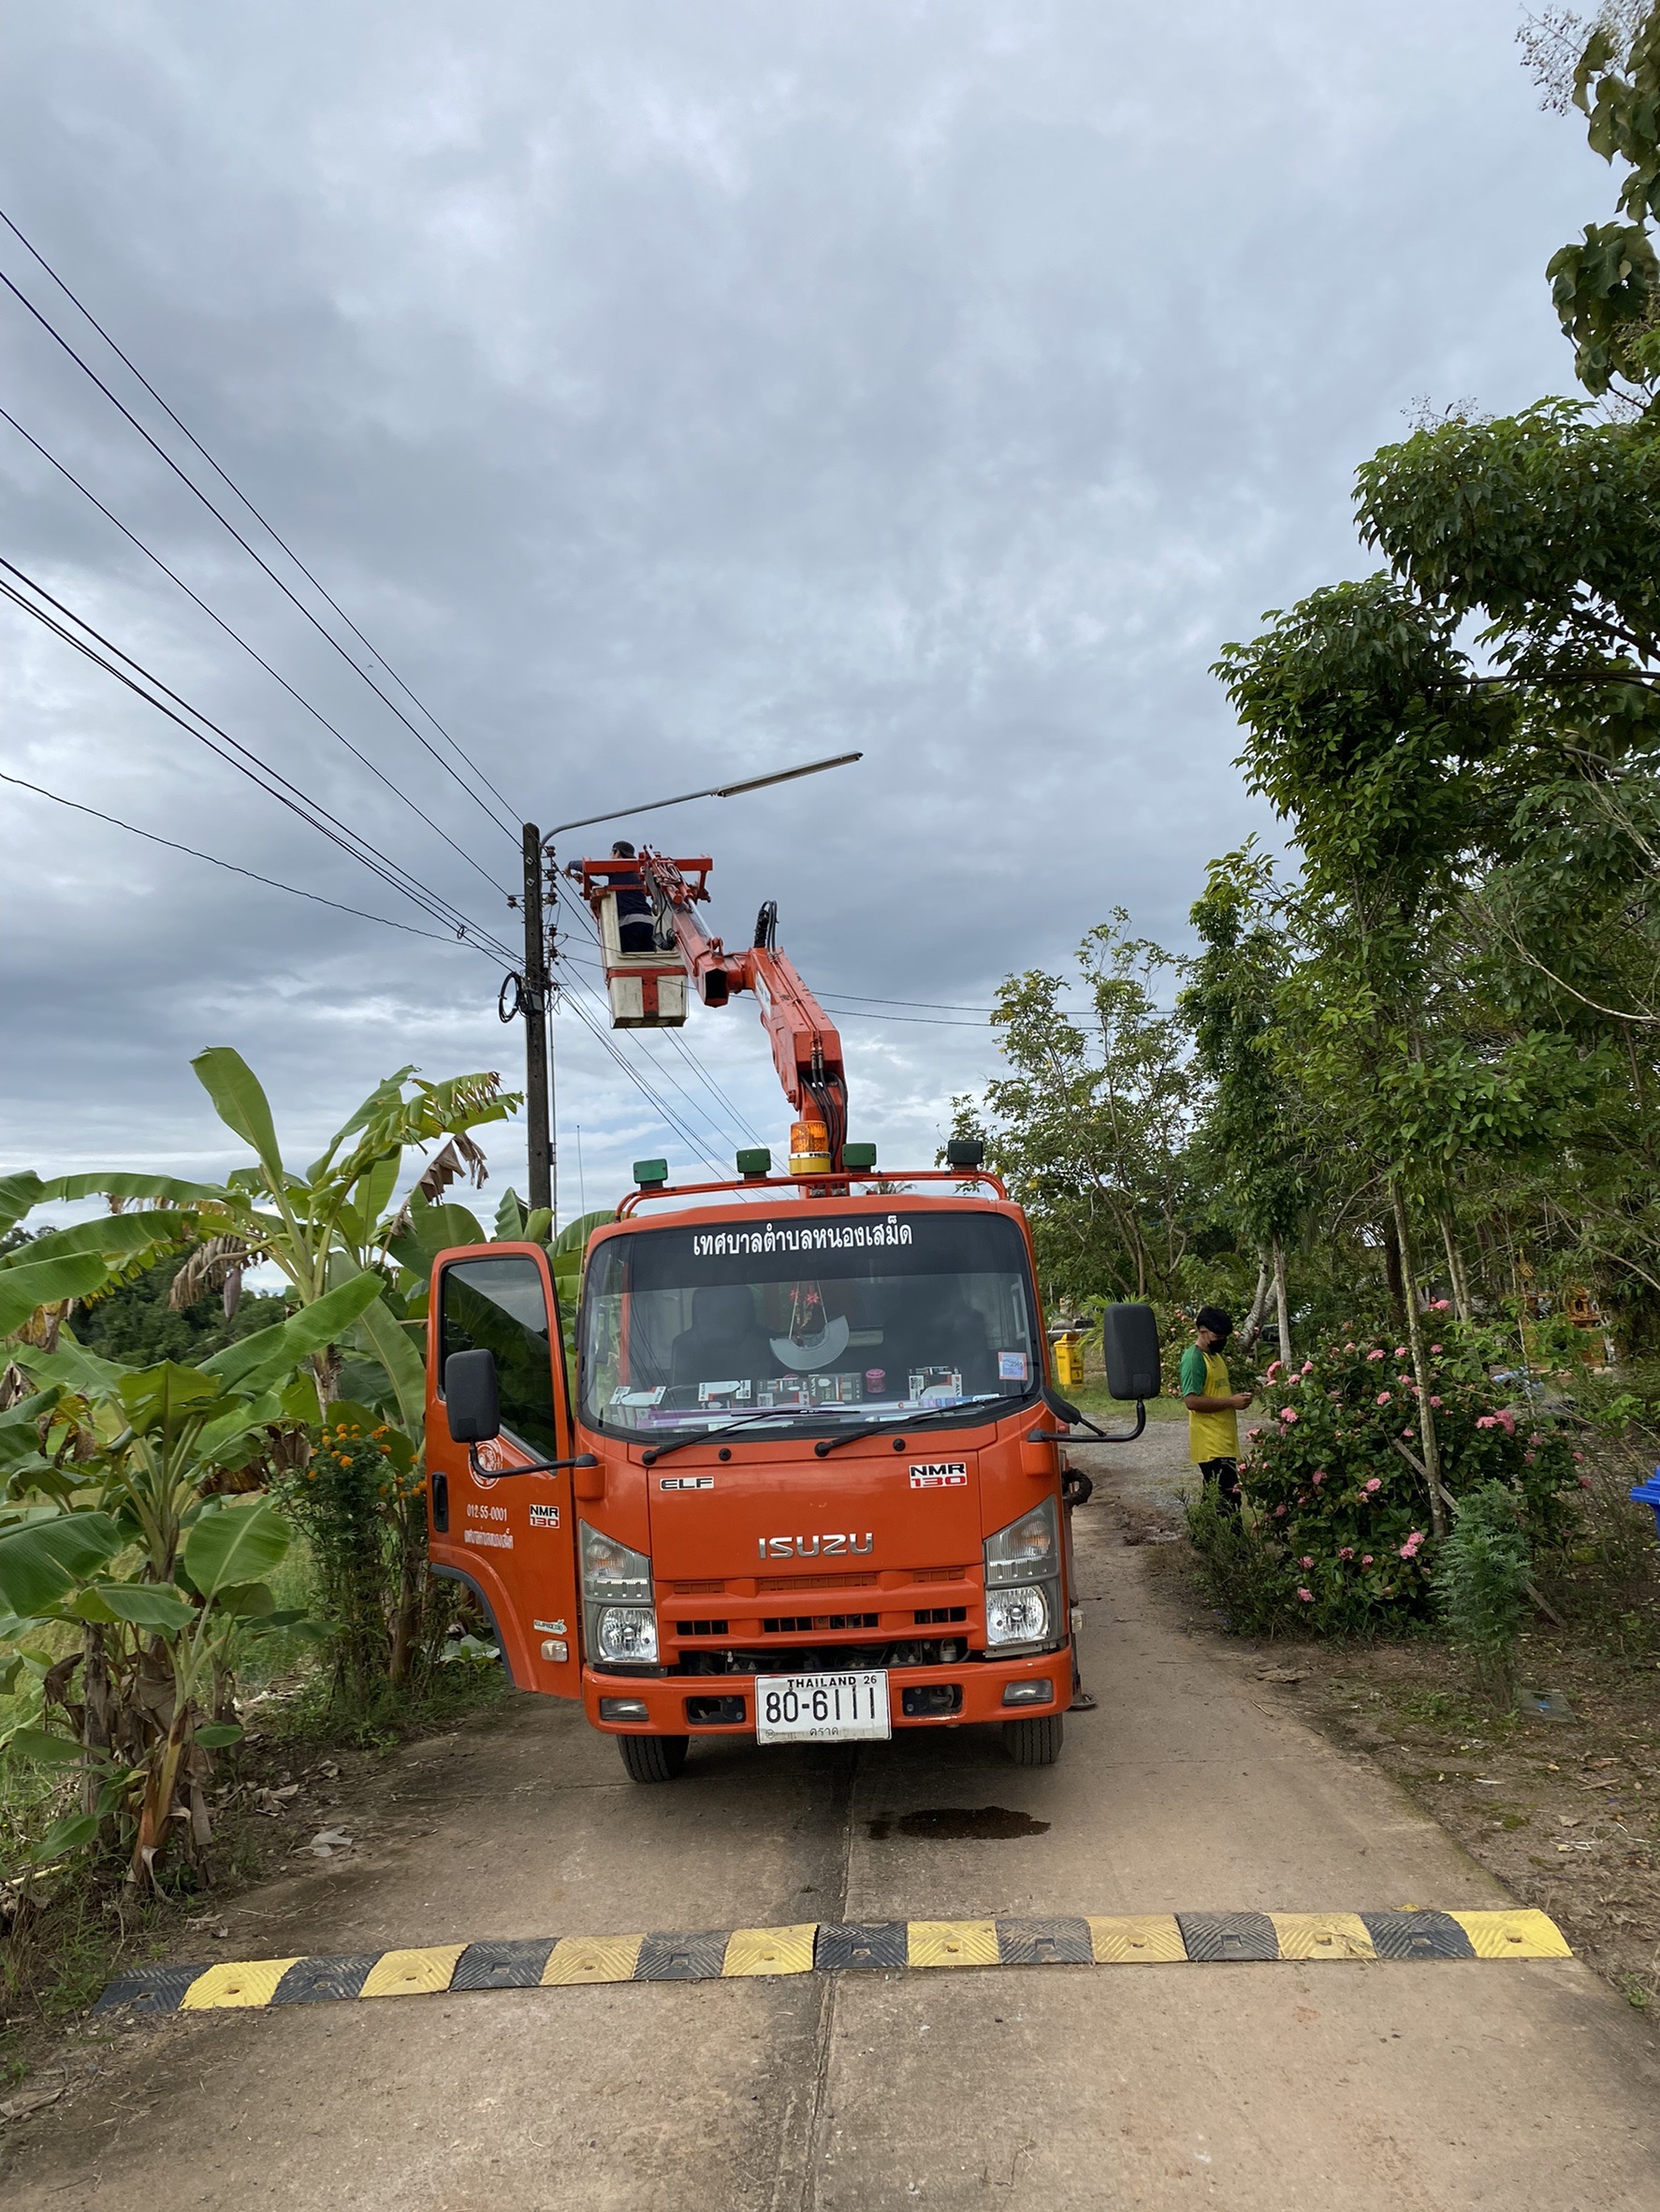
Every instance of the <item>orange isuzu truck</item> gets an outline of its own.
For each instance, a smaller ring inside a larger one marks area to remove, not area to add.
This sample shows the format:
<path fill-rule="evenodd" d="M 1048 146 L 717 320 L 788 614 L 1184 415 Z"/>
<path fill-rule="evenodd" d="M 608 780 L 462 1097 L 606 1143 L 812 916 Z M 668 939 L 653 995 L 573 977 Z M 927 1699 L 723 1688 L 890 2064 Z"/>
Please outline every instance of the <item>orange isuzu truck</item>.
<path fill-rule="evenodd" d="M 787 1176 L 774 1176 L 767 1152 L 740 1153 L 733 1183 L 670 1187 L 663 1162 L 638 1163 L 638 1188 L 588 1243 L 570 1374 L 548 1255 L 535 1244 L 497 1244 L 444 1252 L 434 1266 L 429 1317 L 427 1440 L 430 1563 L 477 1594 L 517 1687 L 582 1701 L 591 1724 L 613 1735 L 635 1781 L 669 1781 L 682 1769 L 692 1738 L 731 1735 L 770 1743 L 887 1739 L 896 1729 L 997 1724 L 1017 1763 L 1053 1763 L 1072 1694 L 1074 1611 L 1058 1421 L 1084 1419 L 1052 1390 L 1028 1226 L 972 1144 L 954 1144 L 947 1168 L 878 1176 L 872 1149 L 846 1143 L 839 1040 L 770 938 L 767 909 L 750 952 L 730 957 L 688 917 L 694 867 L 647 853 L 630 861 L 653 905 L 653 956 L 717 1005 L 735 987 L 757 991 L 798 1120 Z M 1158 1393 L 1158 1345 L 1147 1307 L 1109 1307 L 1103 1331 L 1110 1390 L 1128 1403 Z M 616 862 L 584 864 L 608 963 L 626 961 L 628 1011 L 677 996 L 640 985 L 641 953 L 623 951 L 606 900 L 620 871 Z"/>

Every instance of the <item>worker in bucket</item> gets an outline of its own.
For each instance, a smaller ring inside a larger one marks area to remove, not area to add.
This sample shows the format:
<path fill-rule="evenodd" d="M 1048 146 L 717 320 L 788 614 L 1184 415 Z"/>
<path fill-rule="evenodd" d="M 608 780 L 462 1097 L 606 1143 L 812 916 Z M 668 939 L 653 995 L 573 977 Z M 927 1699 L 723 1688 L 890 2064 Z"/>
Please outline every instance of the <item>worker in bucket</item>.
<path fill-rule="evenodd" d="M 1200 1309 L 1195 1320 L 1195 1342 L 1184 1351 L 1180 1367 L 1180 1388 L 1188 1414 L 1190 1461 L 1198 1467 L 1205 1489 L 1214 1491 L 1221 1510 L 1237 1515 L 1241 1505 L 1237 1414 L 1252 1403 L 1251 1391 L 1234 1391 L 1223 1354 L 1233 1322 L 1224 1310 L 1207 1304 Z"/>
<path fill-rule="evenodd" d="M 650 900 L 639 883 L 638 871 L 633 871 L 631 878 L 613 870 L 607 878 L 615 892 L 619 951 L 628 953 L 648 953 L 658 949 Z M 616 840 L 611 849 L 613 858 L 634 859 L 636 850 L 630 840 Z"/>

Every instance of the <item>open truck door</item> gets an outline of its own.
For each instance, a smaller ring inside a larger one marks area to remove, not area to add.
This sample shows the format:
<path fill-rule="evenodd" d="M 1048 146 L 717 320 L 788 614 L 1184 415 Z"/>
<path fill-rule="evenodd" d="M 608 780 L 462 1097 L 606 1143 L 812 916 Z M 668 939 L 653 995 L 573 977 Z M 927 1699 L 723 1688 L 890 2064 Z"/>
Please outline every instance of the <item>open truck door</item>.
<path fill-rule="evenodd" d="M 503 1244 L 445 1250 L 435 1261 L 430 1296 L 426 1424 L 430 1557 L 432 1571 L 471 1587 L 491 1617 L 510 1678 L 518 1688 L 575 1699 L 581 1696 L 580 1613 L 576 1572 L 572 1420 L 556 1291 L 546 1250 L 532 1244 Z M 470 1364 L 473 1376 L 494 1371 L 496 1427 L 458 1418 L 458 1426 L 483 1440 L 457 1441 L 444 1394 L 446 1363 L 456 1354 L 490 1355 Z"/>

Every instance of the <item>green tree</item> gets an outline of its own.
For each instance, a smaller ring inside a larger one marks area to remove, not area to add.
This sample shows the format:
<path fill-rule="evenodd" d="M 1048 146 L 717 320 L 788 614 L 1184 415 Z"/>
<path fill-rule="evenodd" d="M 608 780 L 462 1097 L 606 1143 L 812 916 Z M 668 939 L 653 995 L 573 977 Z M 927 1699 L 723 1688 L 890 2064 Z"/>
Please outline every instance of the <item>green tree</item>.
<path fill-rule="evenodd" d="M 1244 1235 L 1266 1255 L 1274 1291 L 1280 1357 L 1289 1361 L 1293 1352 L 1286 1254 L 1308 1214 L 1314 1191 L 1317 1115 L 1311 1100 L 1294 1089 L 1287 1055 L 1274 1049 L 1278 999 L 1293 956 L 1270 860 L 1252 842 L 1210 865 L 1205 890 L 1189 916 L 1202 945 L 1179 1004 L 1193 1031 L 1197 1064 L 1208 1084 L 1192 1165 L 1219 1192 Z"/>
<path fill-rule="evenodd" d="M 1597 396 L 1613 392 L 1634 408 L 1652 408 L 1660 390 L 1660 273 L 1651 226 L 1660 212 L 1660 10 L 1644 0 L 1611 0 L 1589 22 L 1559 7 L 1529 22 L 1522 35 L 1549 105 L 1564 110 L 1570 103 L 1586 116 L 1591 148 L 1626 171 L 1617 197 L 1624 221 L 1586 226 L 1582 239 L 1562 247 L 1546 269 L 1559 317 L 1576 350 L 1576 374 Z"/>
<path fill-rule="evenodd" d="M 1193 1100 L 1193 1080 L 1181 1017 L 1159 1005 L 1155 986 L 1165 972 L 1181 973 L 1182 963 L 1149 940 L 1129 937 L 1123 909 L 1111 918 L 1088 933 L 1078 950 L 1078 970 L 1095 1012 L 1088 1027 L 1060 1008 L 1066 979 L 1039 969 L 1010 978 L 998 989 L 993 1020 L 1010 1072 L 989 1084 L 983 1108 L 957 1100 L 958 1132 L 985 1135 L 989 1157 L 1030 1213 L 1046 1283 L 1070 1298 L 1169 1296 L 1190 1234 L 1186 1214 L 1184 1154 Z"/>

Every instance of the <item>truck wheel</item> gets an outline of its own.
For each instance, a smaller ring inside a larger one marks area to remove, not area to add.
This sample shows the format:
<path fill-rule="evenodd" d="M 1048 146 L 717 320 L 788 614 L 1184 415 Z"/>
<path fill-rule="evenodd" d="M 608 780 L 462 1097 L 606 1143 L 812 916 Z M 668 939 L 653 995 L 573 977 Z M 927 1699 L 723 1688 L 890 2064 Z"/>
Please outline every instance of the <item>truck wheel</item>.
<path fill-rule="evenodd" d="M 620 1735 L 616 1739 L 625 1768 L 633 1781 L 642 1783 L 659 1783 L 677 1779 L 685 1767 L 690 1739 L 685 1736 L 645 1736 Z"/>
<path fill-rule="evenodd" d="M 1056 1762 L 1061 1753 L 1064 1732 L 1063 1715 L 1056 1713 L 1012 1720 L 1003 1724 L 1004 1744 L 1013 1764 L 1029 1767 L 1051 1766 Z"/>

